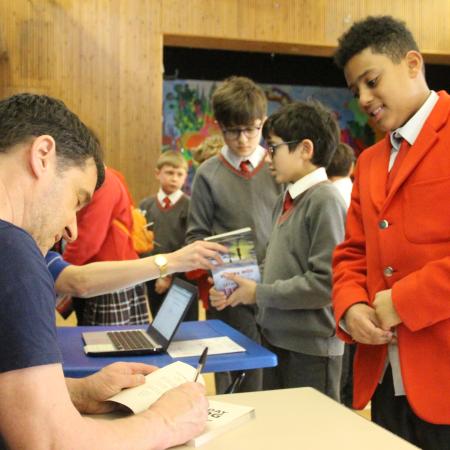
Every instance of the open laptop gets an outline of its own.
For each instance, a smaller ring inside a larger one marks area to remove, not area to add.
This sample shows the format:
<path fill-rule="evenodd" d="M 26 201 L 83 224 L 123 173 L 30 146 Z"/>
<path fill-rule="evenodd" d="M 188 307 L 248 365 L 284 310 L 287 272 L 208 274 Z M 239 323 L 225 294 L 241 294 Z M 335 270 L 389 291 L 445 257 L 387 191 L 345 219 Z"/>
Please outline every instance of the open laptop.
<path fill-rule="evenodd" d="M 146 330 L 138 329 L 86 332 L 82 333 L 82 337 L 85 344 L 84 350 L 87 355 L 95 356 L 138 355 L 160 353 L 166 351 L 178 327 L 185 315 L 193 300 L 197 298 L 197 288 L 191 284 L 177 278 L 175 278 L 158 312 L 153 321 Z"/>

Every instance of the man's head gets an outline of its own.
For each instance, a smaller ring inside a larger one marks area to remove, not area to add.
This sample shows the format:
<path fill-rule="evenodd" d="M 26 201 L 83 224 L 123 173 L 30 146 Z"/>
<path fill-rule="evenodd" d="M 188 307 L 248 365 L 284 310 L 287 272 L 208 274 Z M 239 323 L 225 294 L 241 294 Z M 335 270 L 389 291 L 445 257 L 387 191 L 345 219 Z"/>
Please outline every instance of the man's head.
<path fill-rule="evenodd" d="M 0 101 L 0 157 L 4 166 L 1 181 L 6 191 L 15 189 L 13 199 L 8 206 L 11 218 L 17 218 L 17 224 L 29 232 L 34 237 L 41 249 L 45 251 L 64 235 L 69 241 L 77 237 L 75 212 L 89 201 L 95 188 L 102 184 L 104 177 L 104 170 L 100 145 L 76 115 L 67 109 L 63 102 L 43 95 L 19 94 Z M 8 173 L 9 166 L 17 171 L 16 186 L 7 185 L 11 180 Z"/>
<path fill-rule="evenodd" d="M 359 100 L 360 105 L 365 112 L 372 117 L 379 127 L 385 131 L 393 130 L 403 125 L 417 110 L 425 100 L 429 92 L 424 75 L 424 67 L 423 60 L 413 36 L 403 22 L 388 16 L 367 18 L 354 24 L 349 30 L 340 37 L 338 47 L 335 56 L 335 62 L 344 72 L 348 86 Z"/>
<path fill-rule="evenodd" d="M 155 175 L 159 182 L 162 190 L 168 195 L 172 194 L 182 188 L 186 180 L 188 168 L 187 162 L 180 152 L 170 151 L 164 151 L 158 159 L 156 167 Z"/>
<path fill-rule="evenodd" d="M 286 105 L 268 118 L 263 127 L 263 136 L 268 144 L 271 161 L 271 168 L 278 183 L 294 182 L 320 167 L 327 167 L 338 145 L 340 136 L 339 127 L 333 113 L 318 102 L 297 102 Z"/>
<path fill-rule="evenodd" d="M 349 177 L 352 172 L 355 160 L 355 154 L 352 148 L 348 145 L 344 143 L 339 143 L 332 159 L 326 170 L 328 178 L 332 179 L 336 178 Z"/>
<path fill-rule="evenodd" d="M 261 128 L 267 115 L 267 100 L 264 91 L 251 80 L 244 77 L 232 77 L 225 80 L 215 91 L 212 98 L 213 111 L 216 119 L 221 129 L 225 142 L 232 152 L 239 156 L 248 156 L 255 150 L 261 139 Z"/>

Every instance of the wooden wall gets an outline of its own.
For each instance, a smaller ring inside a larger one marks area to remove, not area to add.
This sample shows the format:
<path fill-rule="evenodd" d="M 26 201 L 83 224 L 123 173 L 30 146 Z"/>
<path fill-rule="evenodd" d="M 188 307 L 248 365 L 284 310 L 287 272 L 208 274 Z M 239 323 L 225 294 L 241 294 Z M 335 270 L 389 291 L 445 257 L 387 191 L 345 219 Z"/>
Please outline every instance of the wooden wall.
<path fill-rule="evenodd" d="M 24 90 L 43 93 L 61 98 L 97 132 L 105 148 L 107 163 L 124 173 L 137 200 L 157 189 L 153 177 L 154 164 L 161 146 L 162 102 L 163 44 L 207 48 L 263 51 L 315 55 L 331 55 L 338 36 L 353 22 L 369 14 L 391 14 L 407 21 L 428 61 L 450 64 L 450 1 L 444 0 L 182 0 L 0 0 L 0 97 Z"/>

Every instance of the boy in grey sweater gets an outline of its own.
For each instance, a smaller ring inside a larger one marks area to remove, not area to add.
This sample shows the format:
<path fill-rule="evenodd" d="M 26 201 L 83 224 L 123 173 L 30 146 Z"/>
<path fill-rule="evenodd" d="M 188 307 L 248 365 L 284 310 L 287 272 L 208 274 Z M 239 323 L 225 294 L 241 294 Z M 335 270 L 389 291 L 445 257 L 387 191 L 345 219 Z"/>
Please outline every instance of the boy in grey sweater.
<path fill-rule="evenodd" d="M 255 245 L 258 261 L 263 260 L 272 224 L 272 212 L 281 189 L 272 178 L 266 160 L 266 150 L 259 145 L 263 123 L 266 118 L 267 102 L 264 92 L 250 79 L 242 77 L 232 77 L 217 88 L 213 95 L 213 108 L 215 117 L 221 129 L 225 143 L 219 155 L 213 157 L 204 162 L 197 171 L 193 185 L 188 221 L 187 243 L 210 236 L 246 227 L 251 227 L 256 237 Z M 219 312 L 211 308 L 207 309 L 207 319 L 221 319 L 259 343 L 260 339 L 256 323 L 256 309 L 254 305 L 241 305 L 237 308 Z M 241 386 L 241 391 L 253 391 L 262 389 L 262 375 L 260 371 L 249 371 Z M 216 392 L 223 393 L 232 380 L 228 374 L 216 374 Z"/>
<path fill-rule="evenodd" d="M 228 276 L 240 286 L 227 298 L 219 291 L 211 290 L 211 303 L 219 310 L 243 304 L 257 304 L 259 312 L 257 318 L 262 334 L 263 344 L 277 354 L 279 363 L 276 368 L 264 369 L 263 378 L 264 389 L 271 389 L 310 386 L 338 400 L 343 348 L 343 344 L 335 335 L 335 324 L 331 307 L 331 256 L 335 246 L 343 240 L 346 214 L 346 206 L 338 191 L 327 179 L 325 168 L 329 163 L 339 142 L 339 128 L 331 112 L 318 103 L 306 103 L 298 102 L 283 107 L 266 121 L 263 131 L 271 157 L 270 168 L 277 182 L 289 184 L 286 191 L 279 199 L 274 212 L 274 226 L 268 245 L 261 284 L 236 276 Z"/>

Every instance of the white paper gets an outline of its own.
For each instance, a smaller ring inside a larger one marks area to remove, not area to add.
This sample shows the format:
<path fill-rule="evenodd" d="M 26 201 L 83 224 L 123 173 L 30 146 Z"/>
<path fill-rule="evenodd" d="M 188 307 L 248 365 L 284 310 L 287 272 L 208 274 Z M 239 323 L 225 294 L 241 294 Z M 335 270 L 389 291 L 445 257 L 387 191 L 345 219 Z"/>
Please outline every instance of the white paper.
<path fill-rule="evenodd" d="M 167 351 L 169 355 L 173 358 L 196 356 L 200 356 L 206 346 L 208 349 L 208 355 L 223 354 L 228 353 L 245 352 L 245 348 L 239 345 L 227 336 L 217 337 L 200 339 L 179 341 L 172 341 Z"/>

